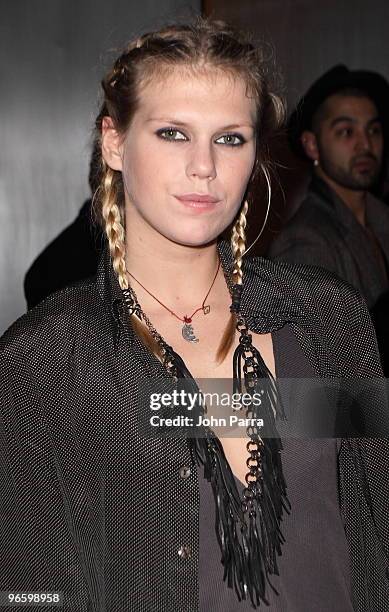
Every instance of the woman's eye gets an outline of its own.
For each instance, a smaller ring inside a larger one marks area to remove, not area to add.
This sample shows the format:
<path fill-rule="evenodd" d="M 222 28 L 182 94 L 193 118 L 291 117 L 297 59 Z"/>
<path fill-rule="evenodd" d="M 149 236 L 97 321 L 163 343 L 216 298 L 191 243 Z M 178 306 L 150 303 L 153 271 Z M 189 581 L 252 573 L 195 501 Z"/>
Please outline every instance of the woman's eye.
<path fill-rule="evenodd" d="M 241 135 L 235 134 L 226 134 L 216 139 L 216 141 L 215 142 L 219 144 L 223 144 L 231 146 L 238 146 L 244 144 L 245 140 L 244 139 Z"/>
<path fill-rule="evenodd" d="M 166 140 L 173 141 L 186 141 L 187 137 L 181 132 L 180 131 L 173 128 L 166 128 L 168 129 L 164 129 L 158 130 L 157 135 L 162 138 Z"/>

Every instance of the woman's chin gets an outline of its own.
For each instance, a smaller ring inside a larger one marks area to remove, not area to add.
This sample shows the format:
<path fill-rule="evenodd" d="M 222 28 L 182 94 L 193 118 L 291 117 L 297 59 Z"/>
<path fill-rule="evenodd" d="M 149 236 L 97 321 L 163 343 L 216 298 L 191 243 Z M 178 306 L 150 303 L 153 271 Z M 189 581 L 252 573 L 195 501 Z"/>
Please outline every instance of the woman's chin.
<path fill-rule="evenodd" d="M 199 234 L 176 234 L 168 236 L 169 240 L 175 244 L 190 247 L 203 247 L 216 242 L 219 234 L 210 233 L 210 232 Z"/>

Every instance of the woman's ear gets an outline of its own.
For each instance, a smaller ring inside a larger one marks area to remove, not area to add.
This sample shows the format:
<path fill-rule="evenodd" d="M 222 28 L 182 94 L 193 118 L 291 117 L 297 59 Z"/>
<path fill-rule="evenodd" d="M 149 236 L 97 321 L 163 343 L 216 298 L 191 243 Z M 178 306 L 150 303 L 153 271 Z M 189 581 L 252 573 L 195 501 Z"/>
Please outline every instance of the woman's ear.
<path fill-rule="evenodd" d="M 121 171 L 122 169 L 122 138 L 114 126 L 111 117 L 105 116 L 102 121 L 102 156 L 104 160 L 111 169 Z"/>
<path fill-rule="evenodd" d="M 314 162 L 319 160 L 319 154 L 317 144 L 316 135 L 311 131 L 305 130 L 301 135 L 301 142 L 304 150 L 307 156 Z"/>

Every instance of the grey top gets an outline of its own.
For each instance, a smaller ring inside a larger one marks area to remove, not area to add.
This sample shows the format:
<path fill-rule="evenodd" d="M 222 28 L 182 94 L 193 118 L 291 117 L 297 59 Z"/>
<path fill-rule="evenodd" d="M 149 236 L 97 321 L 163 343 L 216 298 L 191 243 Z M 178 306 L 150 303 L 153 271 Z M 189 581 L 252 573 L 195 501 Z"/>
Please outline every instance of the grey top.
<path fill-rule="evenodd" d="M 315 177 L 312 181 L 306 197 L 297 211 L 285 225 L 270 245 L 268 254 L 270 258 L 297 264 L 306 264 L 319 266 L 334 273 L 342 279 L 350 284 L 362 294 L 369 308 L 373 307 L 377 300 L 388 288 L 389 236 L 389 207 L 371 195 L 367 194 L 366 217 L 366 229 L 359 223 L 352 212 L 325 182 Z M 373 240 L 371 234 L 375 236 L 376 241 Z"/>
<path fill-rule="evenodd" d="M 291 510 L 290 514 L 285 516 L 282 523 L 282 531 L 286 539 L 279 562 L 279 576 L 272 577 L 272 583 L 278 592 L 278 597 L 269 588 L 268 595 L 270 606 L 261 608 L 275 612 L 300 612 L 304 610 L 353 612 L 348 547 L 339 507 L 337 454 L 338 455 L 337 439 L 302 439 L 284 438 L 282 458 Z M 220 561 L 220 549 L 216 538 L 214 526 L 215 516 L 214 501 L 210 485 L 199 472 L 200 494 L 200 539 L 199 580 L 200 612 L 232 612 L 253 610 L 250 601 L 239 602 L 234 591 L 223 582 L 223 567 Z M 274 346 L 277 378 L 299 378 L 315 376 L 288 325 L 272 334 Z M 286 414 L 290 412 L 287 395 L 283 397 Z M 243 484 L 236 479 L 238 489 L 242 490 Z"/>

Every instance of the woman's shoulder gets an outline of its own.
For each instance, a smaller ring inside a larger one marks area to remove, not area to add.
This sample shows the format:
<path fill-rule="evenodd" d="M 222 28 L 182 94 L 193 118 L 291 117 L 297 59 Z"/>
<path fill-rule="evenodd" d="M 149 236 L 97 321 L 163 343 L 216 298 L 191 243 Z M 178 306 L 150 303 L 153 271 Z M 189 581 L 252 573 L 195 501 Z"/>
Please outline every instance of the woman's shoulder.
<path fill-rule="evenodd" d="M 344 372 L 353 372 L 357 375 L 368 376 L 381 376 L 377 344 L 371 317 L 364 299 L 356 289 L 329 271 L 315 266 L 295 264 L 261 258 L 252 258 L 248 263 L 247 268 L 253 314 L 263 312 L 267 315 L 277 312 L 277 322 L 281 325 L 288 321 L 307 331 L 311 339 L 319 339 L 319 345 L 324 346 L 344 364 Z"/>
<path fill-rule="evenodd" d="M 277 290 L 282 290 L 287 294 L 294 295 L 296 300 L 313 300 L 319 305 L 332 299 L 336 304 L 340 300 L 352 304 L 357 304 L 363 308 L 367 308 L 365 302 L 358 290 L 332 272 L 316 265 L 304 264 L 295 264 L 283 261 L 270 259 L 263 257 L 252 257 L 247 260 L 247 272 L 253 283 L 258 282 L 258 279 L 266 280 L 269 286 Z"/>
<path fill-rule="evenodd" d="M 6 331 L 0 339 L 0 353 L 21 352 L 26 356 L 39 350 L 48 353 L 53 345 L 58 346 L 71 343 L 73 338 L 93 329 L 95 320 L 101 313 L 104 305 L 98 294 L 94 279 L 90 279 L 60 290 L 50 295 L 37 305 L 18 318 Z"/>

